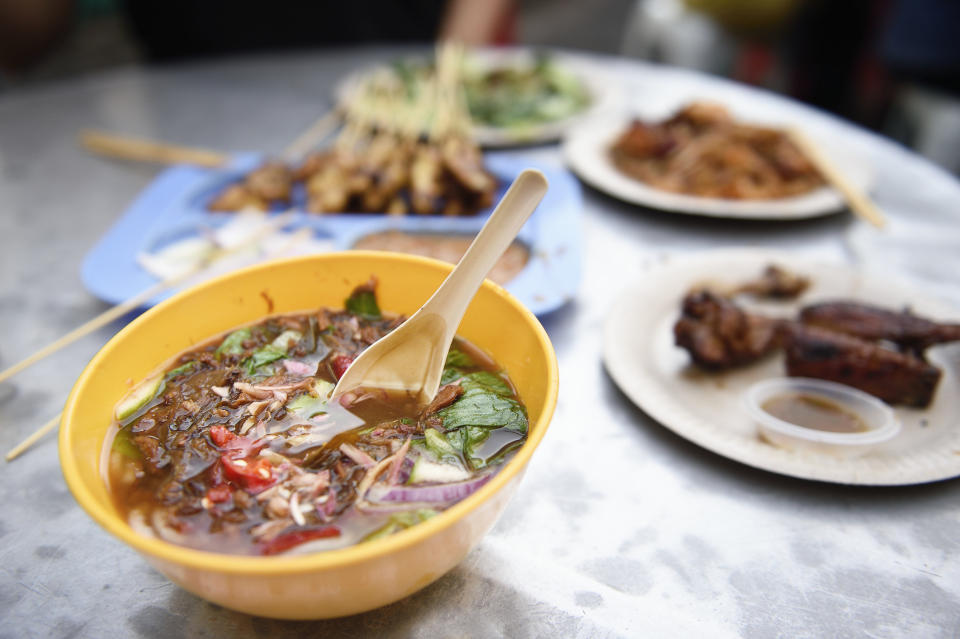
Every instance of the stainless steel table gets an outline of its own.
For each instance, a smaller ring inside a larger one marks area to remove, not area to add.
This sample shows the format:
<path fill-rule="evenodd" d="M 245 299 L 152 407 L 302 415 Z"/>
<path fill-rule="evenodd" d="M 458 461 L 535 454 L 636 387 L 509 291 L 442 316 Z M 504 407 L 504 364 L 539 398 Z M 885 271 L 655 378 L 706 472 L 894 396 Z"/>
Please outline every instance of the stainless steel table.
<path fill-rule="evenodd" d="M 956 481 L 892 489 L 852 488 L 801 481 L 757 471 L 702 450 L 670 433 L 632 405 L 605 374 L 600 357 L 602 319 L 624 282 L 663 257 L 720 246 L 753 245 L 799 249 L 850 260 L 842 236 L 855 221 L 847 215 L 781 224 L 702 219 L 639 209 L 585 188 L 583 276 L 578 299 L 543 320 L 557 349 L 561 370 L 561 399 L 552 425 L 508 511 L 483 543 L 455 570 L 410 599 L 360 616 L 313 623 L 293 623 L 247 617 L 199 600 L 166 581 L 130 550 L 98 528 L 73 501 L 60 474 L 53 436 L 0 472 L 0 637 L 139 637 L 600 636 L 960 636 L 960 495 Z M 84 255 L 156 170 L 89 157 L 74 144 L 78 128 L 93 127 L 213 148 L 278 150 L 328 105 L 333 81 L 356 66 L 392 57 L 394 50 L 357 49 L 322 53 L 244 58 L 170 68 L 122 70 L 0 96 L 0 365 L 10 365 L 106 307 L 81 289 L 78 273 Z M 894 219 L 933 219 L 960 244 L 960 186 L 953 178 L 887 141 L 813 113 L 868 154 L 877 172 L 876 198 Z M 7 450 L 58 410 L 76 377 L 92 354 L 123 324 L 118 322 L 28 370 L 0 390 L 0 448 Z M 614 59 L 598 59 L 625 86 L 646 67 Z M 543 159 L 561 161 L 555 146 L 528 150 Z"/>

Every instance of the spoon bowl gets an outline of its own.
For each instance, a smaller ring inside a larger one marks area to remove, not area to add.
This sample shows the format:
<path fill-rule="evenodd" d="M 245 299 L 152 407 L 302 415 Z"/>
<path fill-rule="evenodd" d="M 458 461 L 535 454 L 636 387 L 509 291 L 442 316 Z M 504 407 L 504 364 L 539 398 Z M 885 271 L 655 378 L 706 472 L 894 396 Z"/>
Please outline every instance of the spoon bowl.
<path fill-rule="evenodd" d="M 548 184 L 542 173 L 528 168 L 520 174 L 507 191 L 456 267 L 424 305 L 400 326 L 364 350 L 339 379 L 332 396 L 337 397 L 356 388 L 374 388 L 413 392 L 421 404 L 428 404 L 437 394 L 447 352 L 468 305 L 488 273 L 512 241 L 545 195 Z"/>

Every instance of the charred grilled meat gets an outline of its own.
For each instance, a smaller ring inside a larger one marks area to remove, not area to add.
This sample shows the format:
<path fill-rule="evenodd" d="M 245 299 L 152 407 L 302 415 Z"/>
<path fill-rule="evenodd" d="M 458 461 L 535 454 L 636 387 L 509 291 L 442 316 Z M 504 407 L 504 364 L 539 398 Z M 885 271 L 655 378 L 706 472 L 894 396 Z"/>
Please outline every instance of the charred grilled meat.
<path fill-rule="evenodd" d="M 801 310 L 800 319 L 804 324 L 854 336 L 867 340 L 884 340 L 896 343 L 901 348 L 922 357 L 922 353 L 926 348 L 939 343 L 960 340 L 960 324 L 947 324 L 939 323 L 914 315 L 908 311 L 897 312 L 865 304 L 845 301 L 836 301 L 811 305 Z"/>
<path fill-rule="evenodd" d="M 877 397 L 890 404 L 900 404 L 921 408 L 929 406 L 942 372 L 913 354 L 898 352 L 854 336 L 836 333 L 819 327 L 793 324 L 784 333 L 787 374 L 791 376 L 811 377 L 833 381 L 855 387 Z"/>
<path fill-rule="evenodd" d="M 690 292 L 683 300 L 681 317 L 674 326 L 675 343 L 688 351 L 696 364 L 711 370 L 723 370 L 755 362 L 780 346 L 783 325 L 781 321 L 745 312 L 730 301 L 708 290 Z"/>
<path fill-rule="evenodd" d="M 769 264 L 757 279 L 747 282 L 737 287 L 734 292 L 738 294 L 749 294 L 756 297 L 783 300 L 795 299 L 808 289 L 810 282 L 809 278 L 791 272 L 774 264 Z"/>
<path fill-rule="evenodd" d="M 209 205 L 211 211 L 237 211 L 245 208 L 266 211 L 272 203 L 288 204 L 290 199 L 293 182 L 293 175 L 290 169 L 282 163 L 271 161 L 262 165 L 248 174 L 241 183 L 228 185 Z"/>

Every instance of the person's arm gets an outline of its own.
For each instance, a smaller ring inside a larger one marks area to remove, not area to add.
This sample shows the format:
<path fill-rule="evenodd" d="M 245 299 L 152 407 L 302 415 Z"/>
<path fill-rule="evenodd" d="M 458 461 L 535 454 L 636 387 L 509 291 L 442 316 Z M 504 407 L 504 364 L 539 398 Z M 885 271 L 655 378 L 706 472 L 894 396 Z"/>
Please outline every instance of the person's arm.
<path fill-rule="evenodd" d="M 508 32 L 516 14 L 514 0 L 449 0 L 439 34 L 440 41 L 452 41 L 467 45 L 483 45 L 494 44 L 501 40 L 504 33 Z"/>

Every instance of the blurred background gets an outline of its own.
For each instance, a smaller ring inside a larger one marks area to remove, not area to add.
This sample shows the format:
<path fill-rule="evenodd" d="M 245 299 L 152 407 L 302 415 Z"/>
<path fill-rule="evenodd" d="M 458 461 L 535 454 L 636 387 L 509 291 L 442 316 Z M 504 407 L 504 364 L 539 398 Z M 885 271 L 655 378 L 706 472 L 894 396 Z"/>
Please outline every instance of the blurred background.
<path fill-rule="evenodd" d="M 952 172 L 960 175 L 960 3 L 955 0 L 444 0 L 412 0 L 402 3 L 365 0 L 337 3 L 166 0 L 0 0 L 0 93 L 124 65 L 177 64 L 203 57 L 366 43 L 427 42 L 439 36 L 475 44 L 516 44 L 588 50 L 695 69 L 783 93 L 898 140 Z"/>

